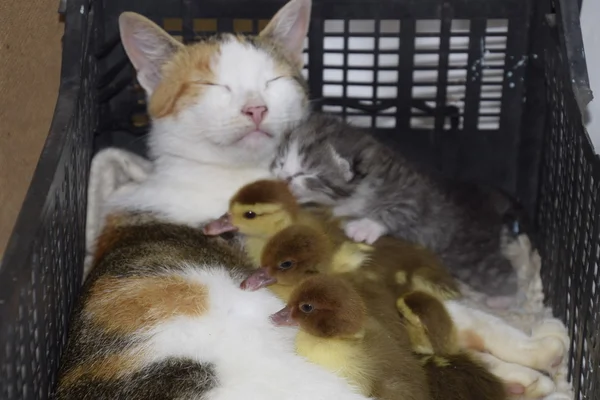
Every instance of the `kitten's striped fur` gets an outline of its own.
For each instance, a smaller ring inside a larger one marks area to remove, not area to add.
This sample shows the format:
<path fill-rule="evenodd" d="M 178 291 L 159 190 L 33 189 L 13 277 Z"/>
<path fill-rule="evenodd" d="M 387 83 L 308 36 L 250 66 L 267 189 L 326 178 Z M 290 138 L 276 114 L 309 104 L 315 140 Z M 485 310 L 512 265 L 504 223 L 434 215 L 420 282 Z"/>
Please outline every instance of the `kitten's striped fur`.
<path fill-rule="evenodd" d="M 289 133 L 272 165 L 273 173 L 280 178 L 289 180 L 291 189 L 301 202 L 314 202 L 333 206 L 335 215 L 351 218 L 345 230 L 352 237 L 351 223 L 370 221 L 378 235 L 388 233 L 425 246 L 436 252 L 455 276 L 479 290 L 492 295 L 508 295 L 516 292 L 516 274 L 509 260 L 501 252 L 501 233 L 503 229 L 503 215 L 511 211 L 512 203 L 501 194 L 471 185 L 446 182 L 426 173 L 389 148 L 375 140 L 367 131 L 350 126 L 336 117 L 315 113 L 305 123 Z"/>

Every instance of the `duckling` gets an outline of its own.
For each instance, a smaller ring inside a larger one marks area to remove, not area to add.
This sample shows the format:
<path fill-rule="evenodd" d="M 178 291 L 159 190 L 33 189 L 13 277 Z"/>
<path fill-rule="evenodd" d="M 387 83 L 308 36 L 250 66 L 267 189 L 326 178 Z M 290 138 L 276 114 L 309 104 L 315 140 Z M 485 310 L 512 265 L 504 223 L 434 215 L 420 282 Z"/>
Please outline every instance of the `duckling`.
<path fill-rule="evenodd" d="M 228 213 L 204 227 L 205 234 L 216 235 L 231 231 L 237 231 L 245 236 L 246 240 L 245 244 L 246 252 L 256 266 L 260 265 L 263 248 L 269 239 L 282 230 L 292 225 L 302 225 L 311 227 L 334 246 L 339 261 L 336 265 L 342 263 L 349 268 L 356 268 L 360 266 L 371 247 L 365 244 L 353 242 L 346 237 L 341 227 L 340 221 L 335 218 L 327 208 L 321 207 L 302 208 L 298 203 L 284 181 L 276 180 L 259 180 L 244 186 L 231 198 Z M 345 259 L 346 255 L 350 258 Z"/>
<path fill-rule="evenodd" d="M 303 225 L 293 224 L 274 235 L 265 245 L 261 257 L 261 268 L 242 282 L 241 287 L 247 290 L 256 290 L 267 286 L 283 300 L 287 302 L 294 287 L 307 277 L 323 272 L 329 272 L 333 253 L 333 246 L 327 235 L 316 229 Z"/>
<path fill-rule="evenodd" d="M 460 349 L 458 337 L 451 317 L 441 300 L 424 292 L 415 291 L 407 294 L 398 300 L 397 306 L 407 323 L 407 329 L 413 345 L 414 352 L 419 355 L 426 371 L 433 400 L 508 400 L 508 391 L 504 384 L 495 376 L 466 352 Z"/>
<path fill-rule="evenodd" d="M 296 325 L 300 328 L 296 338 L 296 347 L 299 354 L 345 378 L 366 396 L 371 396 L 384 400 L 424 400 L 429 398 L 429 394 L 424 371 L 410 350 L 410 346 L 401 346 L 383 324 L 371 315 L 369 307 L 355 288 L 343 278 L 330 275 L 319 274 L 308 278 L 295 288 L 286 307 L 272 315 L 271 319 L 276 326 Z"/>
<path fill-rule="evenodd" d="M 318 273 L 339 273 L 351 271 L 359 267 L 369 257 L 369 253 L 362 248 L 364 245 L 349 241 L 336 244 L 332 242 L 329 236 L 322 231 L 306 225 L 293 224 L 274 235 L 265 245 L 261 257 L 259 269 L 242 283 L 241 287 L 247 290 L 256 290 L 267 286 L 283 300 L 287 301 L 293 288 L 305 278 Z"/>
<path fill-rule="evenodd" d="M 277 283 L 272 289 L 286 302 L 290 290 L 283 290 L 283 286 L 292 287 L 308 276 L 318 273 L 351 273 L 357 284 L 366 283 L 380 286 L 387 289 L 397 297 L 409 290 L 424 290 L 444 299 L 458 294 L 458 289 L 452 277 L 438 264 L 435 256 L 423 248 L 418 248 L 396 239 L 383 237 L 368 251 L 348 245 L 344 248 L 345 243 L 355 244 L 348 241 L 338 247 L 329 240 L 326 234 L 310 226 L 292 225 L 275 234 L 265 245 L 261 257 L 261 269 L 244 282 L 243 287 L 252 290 Z"/>
<path fill-rule="evenodd" d="M 410 291 L 419 290 L 430 294 L 443 300 L 456 299 L 461 297 L 460 290 L 455 279 L 443 265 L 440 259 L 433 253 L 424 247 L 407 241 L 389 236 L 382 236 L 373 245 L 373 250 L 369 257 L 361 267 L 361 271 L 365 279 L 375 280 L 386 286 L 398 297 Z"/>

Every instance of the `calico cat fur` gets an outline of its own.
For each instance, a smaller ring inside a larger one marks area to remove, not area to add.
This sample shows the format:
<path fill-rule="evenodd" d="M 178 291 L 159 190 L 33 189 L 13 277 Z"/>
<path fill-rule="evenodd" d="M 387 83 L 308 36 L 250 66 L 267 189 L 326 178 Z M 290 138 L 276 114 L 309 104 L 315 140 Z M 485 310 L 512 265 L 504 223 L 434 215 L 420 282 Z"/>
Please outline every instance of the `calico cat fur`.
<path fill-rule="evenodd" d="M 241 399 L 282 400 L 335 399 L 366 400 L 363 396 L 356 394 L 345 381 L 296 355 L 293 346 L 294 329 L 275 328 L 268 317 L 284 304 L 268 291 L 246 292 L 238 286 L 252 269 L 242 251 L 221 238 L 208 237 L 190 227 L 168 223 L 153 213 L 125 211 L 111 214 L 99 239 L 94 256 L 94 267 L 72 315 L 68 345 L 62 358 L 56 400 L 103 399 L 153 400 L 157 399 L 237 400 Z"/>

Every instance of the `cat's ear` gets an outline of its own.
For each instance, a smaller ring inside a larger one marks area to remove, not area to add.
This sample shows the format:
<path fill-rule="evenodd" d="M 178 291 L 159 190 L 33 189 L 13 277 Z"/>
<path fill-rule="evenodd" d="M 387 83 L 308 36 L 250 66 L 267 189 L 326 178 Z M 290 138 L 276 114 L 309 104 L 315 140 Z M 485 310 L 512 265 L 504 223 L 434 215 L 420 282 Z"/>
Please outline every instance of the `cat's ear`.
<path fill-rule="evenodd" d="M 130 12 L 123 12 L 119 18 L 119 24 L 120 34 L 123 46 L 129 58 L 137 72 L 137 78 L 140 84 L 146 91 L 150 96 L 162 79 L 161 71 L 162 67 L 183 45 L 175 39 L 153 22 L 146 18 L 136 13 Z"/>
<path fill-rule="evenodd" d="M 261 31 L 260 36 L 275 42 L 284 50 L 289 58 L 301 68 L 303 65 L 303 44 L 309 28 L 312 4 L 312 0 L 291 0 L 282 8 L 277 13 L 271 20 L 267 26 Z"/>
<path fill-rule="evenodd" d="M 353 179 L 354 175 L 353 167 L 350 161 L 346 159 L 342 156 L 337 151 L 331 144 L 327 144 L 332 155 L 334 161 L 342 173 L 344 179 L 347 183 Z"/>

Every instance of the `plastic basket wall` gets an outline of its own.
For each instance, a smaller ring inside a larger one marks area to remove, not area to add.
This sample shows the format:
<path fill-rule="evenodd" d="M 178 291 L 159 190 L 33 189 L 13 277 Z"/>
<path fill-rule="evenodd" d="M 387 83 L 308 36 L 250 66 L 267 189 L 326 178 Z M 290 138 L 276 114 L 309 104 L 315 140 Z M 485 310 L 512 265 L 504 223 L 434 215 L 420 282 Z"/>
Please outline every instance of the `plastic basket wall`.
<path fill-rule="evenodd" d="M 92 25 L 84 5 L 69 4 L 70 14 L 65 29 L 60 91 L 51 128 L 20 214 L 0 267 L 0 398 L 4 400 L 21 399 L 46 399 L 53 389 L 56 378 L 60 356 L 65 344 L 70 312 L 77 296 L 82 274 L 87 187 L 90 158 L 92 154 L 92 140 L 97 118 L 94 90 L 95 80 L 95 67 L 90 51 Z"/>
<path fill-rule="evenodd" d="M 544 257 L 544 279 L 547 298 L 572 331 L 574 353 L 570 365 L 582 398 L 594 398 L 597 388 L 599 311 L 595 293 L 598 282 L 598 162 L 584 133 L 555 29 L 539 23 L 544 18 L 533 10 L 547 0 L 314 0 L 313 19 L 306 47 L 306 69 L 315 107 L 347 117 L 356 124 L 374 127 L 378 139 L 451 176 L 493 184 L 519 197 L 531 211 L 537 210 L 538 241 Z M 46 399 L 55 382 L 58 363 L 66 338 L 68 316 L 78 292 L 83 257 L 87 177 L 92 151 L 110 144 L 143 153 L 148 124 L 144 97 L 120 44 L 116 20 L 121 11 L 135 11 L 147 16 L 187 43 L 218 31 L 258 32 L 285 1 L 184 0 L 68 0 L 61 89 L 51 130 L 0 271 L 0 399 Z M 531 49 L 536 47 L 536 61 L 530 58 Z M 532 47 L 529 38 L 540 43 Z"/>
<path fill-rule="evenodd" d="M 318 0 L 313 2 L 313 16 L 305 53 L 306 71 L 315 108 L 347 117 L 355 124 L 375 127 L 378 138 L 393 147 L 402 148 L 406 154 L 453 177 L 495 184 L 509 192 L 515 192 L 517 185 L 517 162 L 526 73 L 531 2 L 526 0 L 486 0 L 485 4 L 472 0 L 376 1 Z M 139 138 L 147 132 L 144 95 L 140 88 L 132 84 L 134 74 L 118 44 L 116 18 L 122 11 L 135 10 L 149 17 L 176 37 L 188 43 L 218 31 L 258 32 L 285 2 L 281 0 L 260 0 L 245 2 L 199 1 L 164 0 L 159 2 L 105 1 L 106 42 L 116 47 L 104 53 L 101 63 L 107 65 L 107 86 L 101 90 L 101 101 L 106 104 L 106 123 L 99 138 L 99 146 L 125 144 L 123 131 L 131 136 L 132 148 L 139 150 Z"/>
<path fill-rule="evenodd" d="M 599 224 L 600 220 L 600 162 L 583 127 L 582 116 L 572 91 L 572 81 L 568 75 L 557 37 L 549 34 L 545 51 L 546 68 L 545 73 L 548 110 L 547 117 L 547 131 L 543 147 L 537 227 L 543 260 L 542 276 L 547 300 L 554 310 L 555 315 L 566 321 L 571 338 L 571 354 L 569 369 L 573 379 L 574 388 L 580 399 L 600 399 L 600 272 L 599 268 L 600 256 Z"/>

